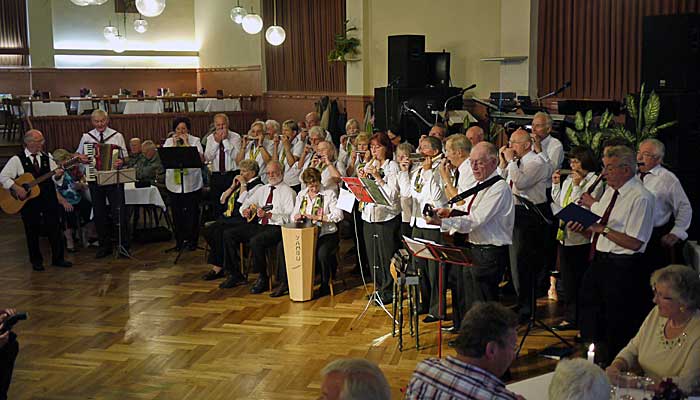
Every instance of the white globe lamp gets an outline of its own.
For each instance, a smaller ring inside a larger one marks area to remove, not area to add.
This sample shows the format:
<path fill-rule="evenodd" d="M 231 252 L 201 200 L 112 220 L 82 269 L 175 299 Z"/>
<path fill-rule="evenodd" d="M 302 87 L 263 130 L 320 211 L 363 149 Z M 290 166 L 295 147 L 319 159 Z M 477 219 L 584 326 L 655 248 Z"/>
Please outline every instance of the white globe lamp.
<path fill-rule="evenodd" d="M 279 46 L 285 41 L 286 37 L 286 33 L 284 29 L 280 26 L 276 26 L 272 25 L 266 30 L 265 37 L 268 43 L 275 46 Z"/>
<path fill-rule="evenodd" d="M 164 10 L 166 6 L 166 0 L 136 0 L 135 3 L 136 7 L 140 14 L 147 17 L 156 17 L 160 15 Z"/>

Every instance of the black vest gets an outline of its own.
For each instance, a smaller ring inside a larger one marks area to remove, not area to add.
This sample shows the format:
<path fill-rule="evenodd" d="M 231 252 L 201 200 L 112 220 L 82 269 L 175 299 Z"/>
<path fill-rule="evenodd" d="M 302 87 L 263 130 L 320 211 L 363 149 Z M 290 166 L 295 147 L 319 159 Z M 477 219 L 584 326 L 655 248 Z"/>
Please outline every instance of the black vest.
<path fill-rule="evenodd" d="M 57 205 L 56 187 L 52 179 L 47 179 L 39 185 L 40 191 L 40 195 L 36 198 L 28 201 L 22 211 L 24 211 L 38 206 L 44 208 L 51 208 Z M 34 170 L 33 157 L 27 157 L 23 150 L 18 156 L 24 169 L 25 173 L 30 173 L 36 178 L 51 171 L 50 167 L 48 154 L 41 152 L 39 158 L 40 169 L 38 173 Z"/>

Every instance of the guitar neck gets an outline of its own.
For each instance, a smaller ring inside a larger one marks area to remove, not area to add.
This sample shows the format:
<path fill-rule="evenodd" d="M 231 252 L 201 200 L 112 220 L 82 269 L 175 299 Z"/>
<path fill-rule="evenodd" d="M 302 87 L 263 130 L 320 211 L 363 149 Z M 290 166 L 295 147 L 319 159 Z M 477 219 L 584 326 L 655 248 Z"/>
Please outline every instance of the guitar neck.
<path fill-rule="evenodd" d="M 30 188 L 38 185 L 47 180 L 55 175 L 55 171 L 51 171 L 47 173 L 46 173 L 35 179 L 35 180 L 28 184 Z"/>

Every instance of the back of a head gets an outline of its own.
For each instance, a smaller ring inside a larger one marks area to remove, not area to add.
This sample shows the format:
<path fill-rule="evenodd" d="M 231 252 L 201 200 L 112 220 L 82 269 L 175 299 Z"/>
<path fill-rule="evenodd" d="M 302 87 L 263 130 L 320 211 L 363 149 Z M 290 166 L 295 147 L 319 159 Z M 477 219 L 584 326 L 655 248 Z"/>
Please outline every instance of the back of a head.
<path fill-rule="evenodd" d="M 464 317 L 459 335 L 455 341 L 455 347 L 458 354 L 469 357 L 476 358 L 481 358 L 485 353 L 488 342 L 498 342 L 501 346 L 505 345 L 505 339 L 511 330 L 517 328 L 517 317 L 514 312 L 499 303 L 493 302 L 485 302 L 474 304 Z"/>
<path fill-rule="evenodd" d="M 340 400 L 364 400 L 368 399 L 379 400 L 388 400 L 392 397 L 390 387 L 384 375 L 377 365 L 372 362 L 365 359 L 355 358 L 357 359 L 340 359 L 332 361 L 323 368 L 321 372 L 322 378 L 334 372 L 343 376 L 343 383 L 338 398 Z"/>
<path fill-rule="evenodd" d="M 581 358 L 565 360 L 560 361 L 555 370 L 548 390 L 549 400 L 596 400 L 609 398 L 610 394 L 610 383 L 604 371 L 596 365 L 588 361 Z"/>

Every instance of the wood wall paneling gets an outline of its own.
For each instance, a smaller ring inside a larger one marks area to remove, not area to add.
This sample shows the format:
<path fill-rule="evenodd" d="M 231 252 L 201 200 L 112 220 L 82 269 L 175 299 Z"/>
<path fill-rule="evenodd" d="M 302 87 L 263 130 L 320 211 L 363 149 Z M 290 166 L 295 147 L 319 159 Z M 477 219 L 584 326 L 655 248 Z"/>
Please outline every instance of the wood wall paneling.
<path fill-rule="evenodd" d="M 206 88 L 210 94 L 215 94 L 218 89 L 223 89 L 225 94 L 238 95 L 253 95 L 260 96 L 262 93 L 262 72 L 260 66 L 251 66 L 253 67 L 233 68 L 226 68 L 218 69 L 214 68 L 204 69 L 199 69 L 197 75 L 197 86 L 200 88 Z"/>

